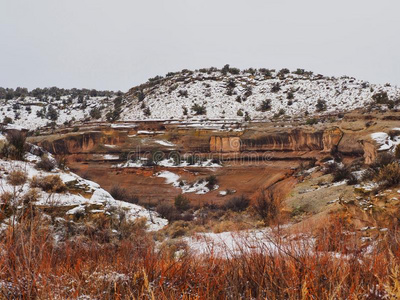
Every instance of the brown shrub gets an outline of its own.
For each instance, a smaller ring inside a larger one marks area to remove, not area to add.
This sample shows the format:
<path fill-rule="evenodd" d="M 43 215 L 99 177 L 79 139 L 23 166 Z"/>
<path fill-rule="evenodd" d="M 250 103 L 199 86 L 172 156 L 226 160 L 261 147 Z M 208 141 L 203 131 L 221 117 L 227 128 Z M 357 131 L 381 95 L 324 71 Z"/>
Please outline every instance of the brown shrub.
<path fill-rule="evenodd" d="M 9 192 L 5 192 L 0 195 L 0 201 L 5 204 L 11 203 L 10 202 L 13 198 L 13 194 Z"/>
<path fill-rule="evenodd" d="M 392 153 L 388 152 L 382 152 L 384 153 L 379 153 L 375 161 L 371 166 L 372 168 L 377 169 L 385 166 L 390 164 L 395 161 L 395 158 Z"/>
<path fill-rule="evenodd" d="M 7 134 L 7 144 L 3 146 L 1 154 L 4 157 L 13 159 L 18 160 L 24 160 L 24 156 L 27 149 L 26 140 L 26 134 L 20 131 L 12 131 Z"/>
<path fill-rule="evenodd" d="M 114 199 L 127 202 L 129 203 L 136 204 L 139 202 L 139 198 L 131 192 L 129 192 L 124 188 L 123 188 L 118 185 L 113 185 L 110 191 L 111 196 L 114 198 Z"/>
<path fill-rule="evenodd" d="M 47 155 L 43 155 L 38 163 L 36 163 L 36 168 L 39 169 L 49 172 L 53 170 L 54 169 L 56 165 L 54 161 L 50 160 L 48 156 Z"/>
<path fill-rule="evenodd" d="M 67 189 L 66 185 L 64 183 L 58 175 L 48 175 L 50 176 L 40 177 L 34 176 L 31 181 L 31 187 L 34 188 L 39 188 L 46 192 L 53 193 L 61 193 L 66 191 Z"/>
<path fill-rule="evenodd" d="M 33 203 L 31 202 L 36 202 L 39 198 L 39 194 L 37 190 L 35 189 L 30 189 L 29 191 L 22 196 L 22 199 L 23 203 L 28 204 Z"/>
<path fill-rule="evenodd" d="M 381 168 L 376 178 L 377 181 L 388 187 L 400 184 L 400 166 L 397 162 L 393 162 Z"/>
<path fill-rule="evenodd" d="M 396 159 L 400 159 L 400 144 L 398 145 L 396 145 L 395 151 L 395 155 Z"/>
<path fill-rule="evenodd" d="M 324 174 L 332 174 L 333 178 L 333 182 L 336 182 L 344 180 L 349 180 L 354 181 L 354 177 L 350 176 L 352 175 L 349 166 L 342 166 L 334 162 L 335 163 L 331 163 L 327 164 L 324 170 Z"/>
<path fill-rule="evenodd" d="M 219 257 L 210 247 L 210 255 L 195 256 L 188 252 L 176 259 L 176 252 L 187 247 L 183 244 L 173 245 L 164 243 L 158 252 L 150 234 L 140 231 L 126 239 L 108 244 L 98 243 L 113 237 L 101 228 L 100 232 L 93 226 L 83 230 L 87 232 L 86 238 L 76 238 L 57 245 L 49 241 L 50 227 L 43 226 L 42 220 L 37 218 L 25 223 L 16 224 L 15 230 L 6 231 L 6 238 L 0 239 L 0 267 L 3 271 L 0 277 L 5 286 L 0 288 L 4 299 L 64 299 L 77 298 L 83 295 L 96 299 L 177 299 L 186 298 L 209 299 L 397 299 L 400 274 L 399 232 L 389 231 L 386 237 L 382 237 L 382 247 L 364 253 L 361 248 L 354 252 L 360 237 L 349 238 L 346 234 L 347 228 L 338 220 L 324 232 L 313 246 L 301 239 L 290 245 L 278 242 L 282 236 L 273 237 L 259 244 L 260 251 L 247 251 L 239 246 L 246 247 L 246 241 L 238 245 L 238 250 L 233 253 L 228 250 Z M 174 233 L 180 236 L 187 230 L 187 226 L 180 224 L 175 229 Z M 390 245 L 396 250 L 391 252 Z"/>
<path fill-rule="evenodd" d="M 244 196 L 243 195 L 240 197 L 234 197 L 230 199 L 227 200 L 224 205 L 225 208 L 233 211 L 238 212 L 246 210 L 250 203 L 250 200 Z"/>
<path fill-rule="evenodd" d="M 160 203 L 156 208 L 156 212 L 162 217 L 168 220 L 170 222 L 179 219 L 179 213 L 176 208 L 172 205 L 167 203 Z"/>
<path fill-rule="evenodd" d="M 343 166 L 338 168 L 332 173 L 334 182 L 338 182 L 344 180 L 353 180 L 354 182 L 354 176 L 353 178 L 349 168 L 347 166 Z"/>
<path fill-rule="evenodd" d="M 369 181 L 373 180 L 376 176 L 377 175 L 377 171 L 375 169 L 371 168 L 367 168 L 363 173 L 361 179 L 363 181 Z"/>
<path fill-rule="evenodd" d="M 58 167 L 62 170 L 66 170 L 68 167 L 68 160 L 66 156 L 64 155 L 57 155 L 56 158 L 57 163 Z"/>
<path fill-rule="evenodd" d="M 266 224 L 270 224 L 277 216 L 279 212 L 279 205 L 278 200 L 275 193 L 271 189 L 267 189 L 262 191 L 261 192 L 257 198 L 255 203 L 253 206 L 254 209 L 259 216 Z"/>
<path fill-rule="evenodd" d="M 7 178 L 7 182 L 12 185 L 15 186 L 17 186 L 25 184 L 27 180 L 27 173 L 21 170 L 14 170 L 10 172 Z"/>

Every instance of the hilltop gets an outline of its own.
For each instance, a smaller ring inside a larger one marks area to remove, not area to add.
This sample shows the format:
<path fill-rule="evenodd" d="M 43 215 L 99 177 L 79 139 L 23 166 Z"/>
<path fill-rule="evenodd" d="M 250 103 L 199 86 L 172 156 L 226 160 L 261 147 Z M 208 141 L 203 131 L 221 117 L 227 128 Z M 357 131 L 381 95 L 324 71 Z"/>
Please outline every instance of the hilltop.
<path fill-rule="evenodd" d="M 211 120 L 233 120 L 237 122 L 252 121 L 267 121 L 275 119 L 303 118 L 314 115 L 338 114 L 360 108 L 374 108 L 374 104 L 382 104 L 383 108 L 396 109 L 399 104 L 400 90 L 397 86 L 375 84 L 345 76 L 337 78 L 329 77 L 298 69 L 292 72 L 287 69 L 278 70 L 256 69 L 239 70 L 226 65 L 223 69 L 211 68 L 192 71 L 188 70 L 168 73 L 165 77 L 157 76 L 138 86 L 131 88 L 127 93 L 90 90 L 69 90 L 53 88 L 29 91 L 25 89 L 0 89 L 0 119 L 6 124 L 11 123 L 31 130 L 46 126 L 53 127 L 61 125 L 70 126 L 78 122 L 87 122 L 102 121 L 106 122 L 152 120 L 200 121 Z"/>
<path fill-rule="evenodd" d="M 185 70 L 174 73 L 169 73 L 164 77 L 156 77 L 151 79 L 145 84 L 130 89 L 126 95 L 128 104 L 122 108 L 121 120 L 144 119 L 188 119 L 192 118 L 209 119 L 226 119 L 252 120 L 256 119 L 267 120 L 275 117 L 294 116 L 305 116 L 313 114 L 335 113 L 344 112 L 376 103 L 377 101 L 386 102 L 392 107 L 399 103 L 400 91 L 397 87 L 393 87 L 389 84 L 383 85 L 372 84 L 368 82 L 345 76 L 338 78 L 314 74 L 301 69 L 291 72 L 287 69 L 280 70 L 256 69 L 238 70 L 227 65 L 222 69 L 210 68 L 193 71 Z"/>

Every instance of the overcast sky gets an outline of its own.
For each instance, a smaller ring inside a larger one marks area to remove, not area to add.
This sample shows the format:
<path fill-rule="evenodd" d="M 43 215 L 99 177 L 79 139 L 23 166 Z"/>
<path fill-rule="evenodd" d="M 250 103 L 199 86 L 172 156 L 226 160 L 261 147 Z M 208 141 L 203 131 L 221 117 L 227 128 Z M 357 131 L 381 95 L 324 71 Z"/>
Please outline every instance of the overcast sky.
<path fill-rule="evenodd" d="M 214 66 L 221 67 L 225 64 L 241 68 L 302 68 L 330 76 L 349 75 L 375 83 L 391 83 L 400 86 L 400 0 L 394 0 L 222 0 L 30 0 L 0 0 L 0 86 L 11 87 L 23 86 L 29 88 L 53 86 L 120 90 L 124 91 L 157 75 L 164 75 L 168 72 Z"/>

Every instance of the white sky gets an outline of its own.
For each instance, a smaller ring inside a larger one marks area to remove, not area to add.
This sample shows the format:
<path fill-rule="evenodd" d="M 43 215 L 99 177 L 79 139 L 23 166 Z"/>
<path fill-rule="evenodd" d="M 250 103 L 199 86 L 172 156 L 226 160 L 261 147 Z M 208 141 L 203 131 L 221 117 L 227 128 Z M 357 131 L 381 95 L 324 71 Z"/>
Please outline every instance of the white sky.
<path fill-rule="evenodd" d="M 239 68 L 302 68 L 326 75 L 334 76 L 347 75 L 377 83 L 390 83 L 400 85 L 400 0 L 394 0 L 222 0 L 15 0 L 0 0 L 0 86 L 7 87 L 24 86 L 30 88 L 52 86 L 120 90 L 124 91 L 157 75 L 164 75 L 170 71 L 214 66 L 221 67 L 226 63 Z"/>

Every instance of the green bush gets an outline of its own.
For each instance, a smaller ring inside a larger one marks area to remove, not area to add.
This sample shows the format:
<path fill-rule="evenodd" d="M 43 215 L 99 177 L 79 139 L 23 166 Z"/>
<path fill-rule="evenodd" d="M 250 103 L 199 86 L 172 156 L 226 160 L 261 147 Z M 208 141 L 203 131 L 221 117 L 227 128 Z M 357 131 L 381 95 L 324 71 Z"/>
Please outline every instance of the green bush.
<path fill-rule="evenodd" d="M 206 113 L 206 107 L 204 105 L 194 104 L 192 107 L 192 109 L 195 113 L 197 115 L 205 115 Z"/>
<path fill-rule="evenodd" d="M 307 125 L 313 125 L 318 123 L 319 121 L 318 119 L 314 118 L 309 118 L 311 119 L 307 119 L 306 122 Z"/>
<path fill-rule="evenodd" d="M 7 143 L 3 146 L 2 151 L 2 153 L 1 153 L 3 157 L 9 158 L 17 160 L 24 160 L 24 157 L 27 149 L 26 138 L 26 134 L 20 131 L 12 131 L 7 134 Z"/>
<path fill-rule="evenodd" d="M 276 93 L 280 91 L 281 90 L 280 83 L 278 82 L 274 84 L 273 85 L 271 89 L 271 92 Z"/>
<path fill-rule="evenodd" d="M 185 211 L 189 209 L 190 207 L 190 203 L 189 199 L 184 196 L 181 194 L 177 196 L 176 196 L 174 200 L 174 206 L 180 211 Z"/>
<path fill-rule="evenodd" d="M 373 95 L 372 98 L 377 104 L 387 104 L 389 102 L 389 98 L 387 92 L 381 91 L 383 92 L 379 92 Z"/>
<path fill-rule="evenodd" d="M 211 175 L 207 177 L 206 180 L 208 183 L 207 182 L 207 187 L 211 190 L 213 189 L 218 182 L 217 177 L 215 175 Z"/>
<path fill-rule="evenodd" d="M 297 70 L 292 73 L 299 75 L 304 75 L 305 74 L 305 70 L 303 69 L 298 68 Z"/>
<path fill-rule="evenodd" d="M 93 119 L 97 119 L 101 118 L 101 112 L 99 108 L 96 107 L 92 109 L 91 108 L 90 115 Z"/>
<path fill-rule="evenodd" d="M 268 111 L 271 109 L 271 100 L 269 99 L 265 99 L 267 100 L 263 100 L 261 104 L 259 109 L 263 112 Z"/>
<path fill-rule="evenodd" d="M 327 109 L 327 105 L 325 100 L 320 99 L 317 101 L 316 108 L 318 112 L 326 111 L 325 110 Z"/>
<path fill-rule="evenodd" d="M 56 121 L 58 118 L 58 113 L 56 109 L 55 109 L 51 104 L 48 108 L 46 116 L 47 118 L 53 121 Z"/>

